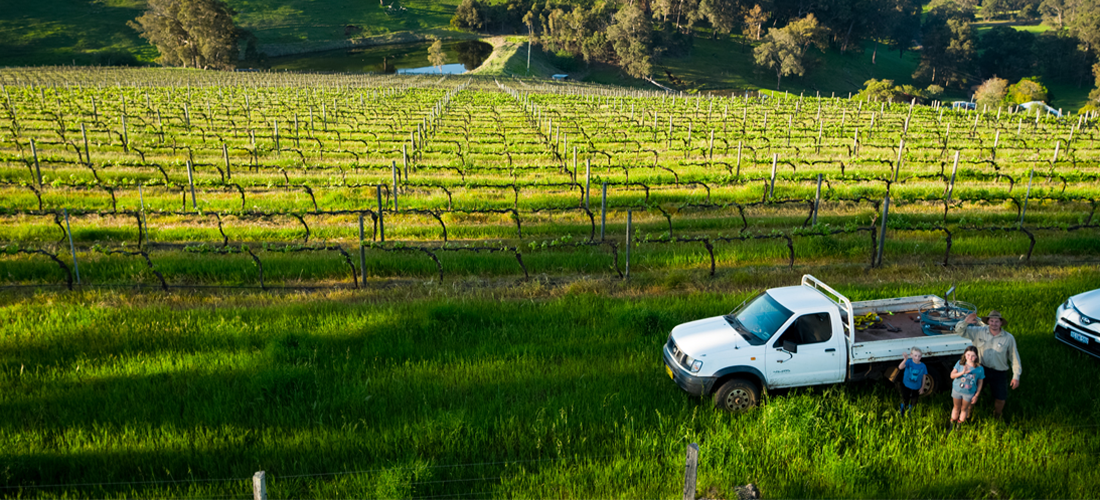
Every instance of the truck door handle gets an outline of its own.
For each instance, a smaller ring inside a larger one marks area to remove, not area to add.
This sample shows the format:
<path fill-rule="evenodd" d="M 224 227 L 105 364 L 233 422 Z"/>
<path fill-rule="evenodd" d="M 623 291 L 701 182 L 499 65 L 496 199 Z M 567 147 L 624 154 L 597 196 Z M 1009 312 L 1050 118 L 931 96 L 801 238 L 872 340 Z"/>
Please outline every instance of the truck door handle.
<path fill-rule="evenodd" d="M 824 350 L 826 351 L 824 352 L 834 352 L 837 350 L 834 348 L 829 348 Z"/>

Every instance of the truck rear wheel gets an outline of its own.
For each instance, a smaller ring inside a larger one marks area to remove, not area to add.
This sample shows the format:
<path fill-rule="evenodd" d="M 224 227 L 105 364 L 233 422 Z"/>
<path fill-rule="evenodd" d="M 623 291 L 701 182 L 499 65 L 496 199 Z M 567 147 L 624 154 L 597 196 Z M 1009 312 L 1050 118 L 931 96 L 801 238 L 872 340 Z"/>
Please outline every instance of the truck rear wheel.
<path fill-rule="evenodd" d="M 743 411 L 756 406 L 759 401 L 759 390 L 752 382 L 742 379 L 730 379 L 722 384 L 713 396 L 715 407 L 727 411 Z"/>
<path fill-rule="evenodd" d="M 945 374 L 944 368 L 940 366 L 930 365 L 928 372 L 924 377 L 922 389 L 923 389 L 922 396 L 927 396 L 945 390 L 949 387 L 948 378 Z"/>

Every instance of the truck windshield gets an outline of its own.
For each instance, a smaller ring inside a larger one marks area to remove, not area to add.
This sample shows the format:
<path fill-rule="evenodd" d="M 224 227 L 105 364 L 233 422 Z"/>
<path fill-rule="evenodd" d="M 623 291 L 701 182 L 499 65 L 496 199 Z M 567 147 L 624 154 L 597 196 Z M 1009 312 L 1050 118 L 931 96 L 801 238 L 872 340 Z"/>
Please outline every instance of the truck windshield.
<path fill-rule="evenodd" d="M 753 345 L 762 345 L 794 314 L 766 293 L 762 293 L 737 310 L 725 316 L 727 322 Z"/>

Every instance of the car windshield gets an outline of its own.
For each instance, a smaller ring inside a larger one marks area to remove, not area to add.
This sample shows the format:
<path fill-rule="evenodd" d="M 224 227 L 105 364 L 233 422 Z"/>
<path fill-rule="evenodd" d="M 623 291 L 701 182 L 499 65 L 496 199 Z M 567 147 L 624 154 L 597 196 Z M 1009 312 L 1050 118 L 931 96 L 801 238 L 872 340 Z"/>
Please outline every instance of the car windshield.
<path fill-rule="evenodd" d="M 724 317 L 730 325 L 742 335 L 751 345 L 760 345 L 764 343 L 791 317 L 793 313 L 781 305 L 767 293 L 762 293 L 742 306 L 737 310 Z"/>

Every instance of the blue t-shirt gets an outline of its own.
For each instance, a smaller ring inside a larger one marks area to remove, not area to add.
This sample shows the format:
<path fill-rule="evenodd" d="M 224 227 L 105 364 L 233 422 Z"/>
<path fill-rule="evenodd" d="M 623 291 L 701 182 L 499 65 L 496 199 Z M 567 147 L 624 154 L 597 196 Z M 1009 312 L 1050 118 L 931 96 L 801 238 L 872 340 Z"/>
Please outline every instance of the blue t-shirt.
<path fill-rule="evenodd" d="M 924 363 L 918 364 L 911 359 L 906 359 L 903 380 L 905 387 L 914 390 L 919 390 L 923 385 L 923 378 L 928 372 L 927 367 Z"/>
<path fill-rule="evenodd" d="M 978 381 L 985 378 L 984 367 L 979 366 L 976 368 L 971 368 L 969 372 L 955 379 L 953 383 L 953 391 L 965 396 L 972 396 L 977 393 Z M 953 369 L 961 373 L 965 368 L 962 364 L 957 362 Z"/>

